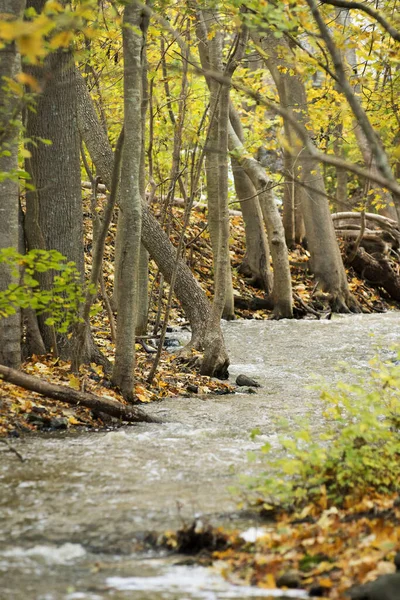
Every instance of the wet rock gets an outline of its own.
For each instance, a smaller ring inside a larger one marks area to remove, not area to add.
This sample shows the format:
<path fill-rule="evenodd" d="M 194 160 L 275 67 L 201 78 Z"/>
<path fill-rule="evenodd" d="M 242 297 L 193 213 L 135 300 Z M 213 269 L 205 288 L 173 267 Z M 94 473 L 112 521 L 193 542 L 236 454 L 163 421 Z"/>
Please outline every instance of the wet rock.
<path fill-rule="evenodd" d="M 55 417 L 50 419 L 49 424 L 50 429 L 61 430 L 67 429 L 68 425 L 68 419 L 64 417 Z"/>
<path fill-rule="evenodd" d="M 256 390 L 252 387 L 243 387 L 240 391 L 240 393 L 249 394 L 257 394 Z"/>
<path fill-rule="evenodd" d="M 240 386 L 255 387 L 261 387 L 259 383 L 253 379 L 246 376 L 246 375 L 241 374 L 237 376 L 236 381 L 236 385 Z"/>
<path fill-rule="evenodd" d="M 329 596 L 331 588 L 325 586 L 319 585 L 315 585 L 310 588 L 309 592 L 309 596 L 312 597 L 319 597 L 317 598 L 325 597 Z"/>
<path fill-rule="evenodd" d="M 400 596 L 400 572 L 381 576 L 377 579 L 364 585 L 351 587 L 347 594 L 352 600 L 399 600 Z"/>
<path fill-rule="evenodd" d="M 198 386 L 190 383 L 187 386 L 187 391 L 197 394 L 199 390 Z"/>
<path fill-rule="evenodd" d="M 48 428 L 50 426 L 50 422 L 51 420 L 48 416 L 37 414 L 35 412 L 31 412 L 27 414 L 25 418 L 26 422 L 34 426 L 38 429 Z"/>
<path fill-rule="evenodd" d="M 285 587 L 291 589 L 297 589 L 301 588 L 301 577 L 299 572 L 295 570 L 289 570 L 283 574 L 277 579 L 276 583 L 277 587 L 281 588 Z"/>

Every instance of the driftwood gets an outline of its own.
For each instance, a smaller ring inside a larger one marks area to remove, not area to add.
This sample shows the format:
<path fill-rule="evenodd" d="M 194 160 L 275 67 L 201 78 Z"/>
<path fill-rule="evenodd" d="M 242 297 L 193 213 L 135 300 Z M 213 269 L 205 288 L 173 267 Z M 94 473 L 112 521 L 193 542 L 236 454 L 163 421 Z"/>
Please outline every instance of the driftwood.
<path fill-rule="evenodd" d="M 371 285 L 382 288 L 389 294 L 392 299 L 400 302 L 400 277 L 393 269 L 387 258 L 383 256 L 376 258 L 367 253 L 363 247 L 359 247 L 353 259 L 347 263 L 354 268 L 357 273 Z M 349 245 L 348 253 L 351 257 L 352 250 L 351 245 Z"/>
<path fill-rule="evenodd" d="M 150 416 L 140 409 L 135 407 L 122 404 L 115 400 L 103 398 L 91 393 L 83 392 L 64 386 L 53 384 L 22 372 L 0 364 L 0 378 L 13 384 L 38 393 L 44 396 L 77 406 L 82 406 L 96 411 L 101 412 L 128 422 L 153 422 L 160 423 L 158 419 Z"/>

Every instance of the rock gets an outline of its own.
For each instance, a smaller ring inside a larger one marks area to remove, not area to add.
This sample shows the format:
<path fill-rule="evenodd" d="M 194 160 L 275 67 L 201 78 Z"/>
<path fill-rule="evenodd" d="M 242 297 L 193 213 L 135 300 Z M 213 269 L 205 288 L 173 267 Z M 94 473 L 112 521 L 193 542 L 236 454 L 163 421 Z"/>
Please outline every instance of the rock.
<path fill-rule="evenodd" d="M 236 385 L 240 386 L 255 387 L 261 387 L 261 385 L 253 379 L 246 376 L 246 375 L 241 374 L 237 376 L 236 381 Z"/>
<path fill-rule="evenodd" d="M 381 576 L 376 580 L 360 586 L 354 586 L 347 591 L 347 595 L 353 600 L 400 600 L 400 572 L 395 573 Z"/>
<path fill-rule="evenodd" d="M 283 574 L 277 579 L 276 584 L 278 588 L 285 587 L 291 589 L 297 589 L 301 588 L 301 578 L 299 572 L 295 570 L 289 570 Z"/>
<path fill-rule="evenodd" d="M 68 419 L 64 417 L 55 417 L 50 419 L 49 426 L 52 429 L 60 430 L 63 429 L 67 429 L 68 425 Z"/>
<path fill-rule="evenodd" d="M 199 389 L 197 385 L 190 383 L 188 383 L 187 387 L 187 391 L 197 394 Z"/>
<path fill-rule="evenodd" d="M 25 419 L 29 424 L 34 425 L 37 429 L 41 429 L 46 428 L 50 426 L 50 418 L 47 416 L 42 416 L 42 415 L 31 412 L 26 415 Z"/>
<path fill-rule="evenodd" d="M 243 387 L 240 391 L 240 393 L 249 394 L 257 394 L 257 393 L 255 389 L 251 387 Z"/>

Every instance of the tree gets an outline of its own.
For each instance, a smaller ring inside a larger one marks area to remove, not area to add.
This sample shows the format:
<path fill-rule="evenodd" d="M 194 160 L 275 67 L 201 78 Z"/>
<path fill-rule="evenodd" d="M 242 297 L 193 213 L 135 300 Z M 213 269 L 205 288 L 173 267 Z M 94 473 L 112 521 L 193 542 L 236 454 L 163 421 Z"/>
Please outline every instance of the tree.
<path fill-rule="evenodd" d="M 19 244 L 19 196 L 18 173 L 18 137 L 20 128 L 19 115 L 21 108 L 20 100 L 13 89 L 21 69 L 20 60 L 15 41 L 1 45 L 0 50 L 0 198 L 0 249 L 9 247 L 18 248 Z M 14 315 L 4 318 L 0 318 L 0 363 L 13 368 L 19 368 L 21 357 L 21 316 L 18 310 Z M 0 10 L 4 19 L 11 22 L 21 17 L 25 6 L 25 0 L 2 0 Z M 0 291 L 6 290 L 10 284 L 15 281 L 8 267 L 4 263 L 0 263 Z"/>
<path fill-rule="evenodd" d="M 75 263 L 82 276 L 82 282 L 84 275 L 83 229 L 83 218 L 80 173 L 80 140 L 74 117 L 76 113 L 76 96 L 73 84 L 74 60 L 72 52 L 68 48 L 57 50 L 46 57 L 42 66 L 29 66 L 26 71 L 37 80 L 42 90 L 37 99 L 35 110 L 28 110 L 26 127 L 29 140 L 28 148 L 31 155 L 26 166 L 35 189 L 27 192 L 26 205 L 25 230 L 29 248 L 55 249 Z M 47 327 L 41 319 L 40 330 L 47 349 L 58 350 L 61 356 L 70 357 L 71 348 L 66 336 L 58 336 L 56 341 L 51 327 Z M 27 6 L 40 14 L 45 5 L 45 0 L 28 0 Z M 41 278 L 41 285 L 48 289 L 52 284 L 52 280 L 47 273 L 45 278 Z"/>
<path fill-rule="evenodd" d="M 214 303 L 224 302 L 222 315 L 226 320 L 234 319 L 234 310 L 233 289 L 229 247 L 229 224 L 227 203 L 228 198 L 227 145 L 227 124 L 229 117 L 229 83 L 221 84 L 211 78 L 206 78 L 210 92 L 209 115 L 210 120 L 205 152 L 205 165 L 207 190 L 208 222 L 213 252 L 215 288 Z M 210 70 L 231 77 L 237 64 L 235 56 L 229 56 L 231 68 L 229 73 L 222 63 L 224 47 L 224 33 L 220 25 L 220 16 L 216 11 L 198 11 L 196 28 L 199 40 L 199 53 L 204 71 Z"/>
<path fill-rule="evenodd" d="M 142 126 L 142 78 L 144 47 L 148 20 L 138 3 L 134 1 L 127 5 L 124 12 L 123 29 L 124 69 L 124 143 L 122 153 L 121 176 L 121 197 L 119 225 L 122 234 L 120 242 L 122 249 L 119 278 L 124 284 L 118 295 L 118 318 L 115 360 L 112 377 L 114 384 L 118 386 L 126 399 L 132 400 L 134 392 L 135 342 L 135 331 L 138 302 L 138 274 L 140 253 L 141 221 L 140 173 L 142 162 L 143 147 Z"/>
<path fill-rule="evenodd" d="M 76 85 L 78 97 L 78 106 L 77 119 L 80 132 L 97 171 L 108 188 L 111 189 L 111 179 L 114 157 L 110 144 L 97 116 L 93 103 L 82 76 L 76 71 Z M 193 276 L 189 268 L 184 261 L 179 260 L 177 275 L 174 291 L 186 314 L 191 326 L 191 339 L 189 347 L 200 351 L 204 350 L 206 324 L 210 313 L 210 305 L 203 291 Z M 145 202 L 142 202 L 142 226 L 141 235 L 143 244 L 163 274 L 166 280 L 170 282 L 176 258 L 174 247 Z M 212 367 L 212 374 L 222 377 L 226 376 L 229 360 L 225 347 L 221 330 L 218 323 L 219 352 Z"/>
<path fill-rule="evenodd" d="M 333 310 L 347 312 L 356 308 L 355 302 L 348 289 L 347 278 L 336 239 L 323 178 L 318 162 L 297 136 L 291 139 L 292 144 L 290 151 L 296 158 L 302 185 L 306 188 L 302 196 L 302 209 L 308 245 L 311 253 L 311 263 L 312 269 L 322 289 L 330 294 Z M 289 111 L 292 119 L 308 130 L 311 126 L 309 120 L 306 91 L 304 84 L 297 72 L 292 72 L 293 67 L 284 58 L 290 50 L 287 41 L 283 37 L 278 44 L 272 30 L 264 29 L 262 34 L 254 33 L 253 38 L 259 48 L 267 66 L 276 84 L 282 106 Z"/>

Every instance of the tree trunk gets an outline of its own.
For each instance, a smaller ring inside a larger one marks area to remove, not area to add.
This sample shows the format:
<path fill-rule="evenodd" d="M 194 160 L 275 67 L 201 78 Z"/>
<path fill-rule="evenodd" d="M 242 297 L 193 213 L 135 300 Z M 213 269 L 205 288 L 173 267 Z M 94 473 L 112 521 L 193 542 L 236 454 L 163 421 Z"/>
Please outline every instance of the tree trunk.
<path fill-rule="evenodd" d="M 292 295 L 291 278 L 288 255 L 283 227 L 280 215 L 271 192 L 268 187 L 270 183 L 264 169 L 256 159 L 247 157 L 242 144 L 230 125 L 229 136 L 229 145 L 230 151 L 235 151 L 235 156 L 251 180 L 257 192 L 270 244 L 274 275 L 273 284 L 274 315 L 279 318 L 289 318 L 293 317 Z"/>
<path fill-rule="evenodd" d="M 341 312 L 348 312 L 356 309 L 356 303 L 349 291 L 347 279 L 330 214 L 329 205 L 324 183 L 319 164 L 297 137 L 292 140 L 291 153 L 297 160 L 301 175 L 301 182 L 304 187 L 305 191 L 302 195 L 302 210 L 306 232 L 308 246 L 311 256 L 311 266 L 320 286 L 325 291 L 331 295 L 331 303 L 333 310 Z M 277 41 L 272 32 L 268 31 L 254 37 L 255 41 L 263 50 L 264 60 L 276 84 L 281 103 L 283 107 L 290 110 L 293 118 L 302 125 L 309 128 L 309 119 L 306 94 L 304 83 L 297 74 L 291 74 L 292 65 L 288 65 L 287 61 L 280 56 L 280 48 L 286 52 L 290 49 L 287 42 L 282 38 L 277 46 Z M 281 66 L 287 68 L 285 73 L 278 71 Z"/>
<path fill-rule="evenodd" d="M 11 91 L 7 92 L 7 84 L 4 78 L 9 78 L 13 80 L 20 70 L 20 59 L 14 42 L 6 45 L 0 49 L 0 176 L 0 230 L 0 248 L 6 248 L 11 247 L 17 250 L 19 246 L 19 193 L 18 178 L 16 174 L 18 167 L 18 152 L 19 118 L 18 101 L 13 95 Z M 0 317 L 0 363 L 15 368 L 19 367 L 21 359 L 21 315 L 19 309 L 15 314 L 7 317 Z M 25 0 L 5 0 L 2 4 L 2 17 L 6 15 L 13 20 L 21 17 L 25 6 Z M 9 268 L 0 262 L 0 291 L 5 291 L 11 283 L 15 283 Z"/>
<path fill-rule="evenodd" d="M 80 175 L 80 141 L 75 119 L 76 109 L 76 95 L 73 83 L 74 61 L 72 53 L 62 48 L 47 56 L 43 66 L 28 69 L 42 84 L 43 92 L 38 98 L 35 111 L 27 111 L 27 137 L 34 141 L 28 145 L 32 156 L 29 163 L 32 182 L 35 186 L 35 192 L 27 193 L 26 222 L 26 230 L 33 232 L 39 227 L 42 239 L 31 240 L 30 246 L 41 247 L 44 241 L 45 249 L 56 249 L 76 264 L 77 268 L 84 278 L 83 223 Z M 63 357 L 69 358 L 70 349 L 66 336 L 58 336 L 59 349 Z M 41 331 L 47 350 L 53 345 L 53 339 L 50 329 L 44 326 L 41 319 Z M 28 7 L 32 7 L 40 14 L 46 0 L 28 0 Z M 51 145 L 43 144 L 39 138 L 51 141 Z M 45 285 L 52 279 L 47 276 L 41 283 Z"/>
<path fill-rule="evenodd" d="M 76 70 L 76 84 L 78 92 L 78 125 L 83 139 L 97 171 L 109 190 L 110 189 L 112 168 L 114 159 L 112 150 L 107 137 L 101 126 L 83 77 Z M 198 350 L 204 350 L 205 326 L 210 313 L 210 304 L 201 288 L 186 263 L 180 260 L 178 266 L 177 278 L 174 290 L 191 325 L 192 335 L 190 346 Z M 176 257 L 175 249 L 147 205 L 142 201 L 142 242 L 164 276 L 166 280 L 170 282 Z M 229 361 L 220 327 L 218 327 L 219 347 L 219 354 L 214 366 L 214 375 L 223 377 L 226 373 Z"/>
<path fill-rule="evenodd" d="M 142 61 L 147 25 L 147 19 L 138 4 L 134 1 L 125 7 L 122 32 L 123 36 L 124 64 L 124 143 L 122 153 L 121 176 L 120 184 L 121 196 L 119 223 L 121 234 L 121 260 L 119 275 L 123 285 L 119 291 L 117 312 L 118 316 L 115 359 L 112 377 L 113 383 L 117 385 L 126 400 L 134 400 L 135 337 L 135 331 L 138 300 L 138 275 L 140 252 L 141 228 L 141 211 L 140 180 L 142 149 Z"/>
<path fill-rule="evenodd" d="M 214 275 L 215 281 L 222 264 L 224 264 L 225 278 L 224 284 L 225 292 L 225 301 L 222 314 L 223 318 L 229 320 L 234 319 L 233 287 L 229 249 L 229 244 L 219 237 L 226 235 L 226 225 L 221 217 L 221 211 L 222 203 L 228 200 L 222 200 L 225 195 L 225 188 L 228 184 L 220 178 L 228 175 L 223 175 L 221 169 L 221 150 L 220 146 L 221 128 L 225 126 L 221 119 L 220 111 L 222 102 L 229 102 L 229 94 L 223 94 L 223 88 L 219 83 L 211 79 L 206 79 L 210 92 L 210 105 L 209 110 L 210 122 L 206 144 L 205 157 L 206 182 L 207 188 L 208 225 L 213 253 Z M 214 28 L 217 24 L 217 17 L 213 12 L 203 11 L 198 14 L 197 29 L 200 43 L 203 47 L 200 56 L 203 68 L 211 70 L 223 74 L 223 65 L 222 61 L 224 36 L 222 31 Z M 229 108 L 229 103 L 227 107 L 221 109 L 226 112 Z M 220 256 L 220 252 L 225 252 L 224 257 Z M 212 37 L 208 36 L 209 31 L 213 33 Z"/>
<path fill-rule="evenodd" d="M 234 179 L 235 189 L 241 208 L 245 227 L 246 247 L 246 253 L 239 271 L 243 274 L 250 277 L 250 283 L 256 287 L 263 289 L 269 295 L 272 290 L 273 279 L 270 267 L 270 252 L 267 238 L 264 230 L 261 210 L 256 190 L 251 180 L 237 159 L 231 156 L 231 162 Z M 238 113 L 231 104 L 230 111 L 230 121 L 233 128 L 242 145 L 244 141 L 244 136 L 243 131 Z"/>
<path fill-rule="evenodd" d="M 368 191 L 368 195 L 364 202 L 365 206 L 367 204 L 366 200 L 368 197 L 368 205 L 375 204 L 378 213 L 392 219 L 399 220 L 399 216 L 391 193 L 386 189 L 373 184 Z M 354 119 L 353 124 L 353 130 L 366 167 L 374 174 L 379 172 L 376 159 L 372 152 L 366 136 L 362 126 L 358 119 Z M 345 61 L 351 69 L 347 74 L 350 85 L 352 74 L 357 72 L 357 60 L 356 49 L 352 44 L 350 47 L 346 44 L 343 54 Z M 351 16 L 349 10 L 337 9 L 337 22 L 345 29 L 351 27 Z M 356 99 L 360 97 L 361 91 L 359 83 L 351 86 Z"/>

